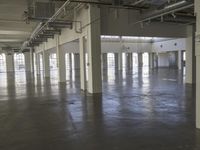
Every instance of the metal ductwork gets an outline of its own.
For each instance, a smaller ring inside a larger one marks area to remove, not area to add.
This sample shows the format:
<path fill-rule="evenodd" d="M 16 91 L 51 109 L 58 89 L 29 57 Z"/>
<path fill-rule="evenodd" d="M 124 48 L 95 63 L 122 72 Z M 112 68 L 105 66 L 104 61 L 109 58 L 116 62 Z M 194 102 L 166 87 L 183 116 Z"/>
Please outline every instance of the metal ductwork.
<path fill-rule="evenodd" d="M 55 12 L 55 3 L 51 2 L 36 2 L 34 3 L 28 7 L 28 11 L 26 12 L 24 12 L 25 18 L 26 18 L 25 20 L 43 19 L 47 19 L 51 17 Z"/>
<path fill-rule="evenodd" d="M 72 29 L 72 21 L 61 20 L 57 19 L 61 12 L 65 10 L 66 6 L 68 6 L 70 4 L 70 0 L 68 0 L 57 10 L 58 11 L 46 19 L 45 23 L 40 23 L 38 27 L 36 29 L 32 34 L 29 41 L 26 42 L 22 45 L 25 45 L 29 47 L 32 47 L 37 46 L 43 42 L 47 42 L 48 38 L 54 38 L 54 35 L 57 34 L 61 34 L 61 29 L 64 28 L 68 28 Z"/>
<path fill-rule="evenodd" d="M 50 27 L 57 28 L 72 28 L 72 24 L 73 26 L 72 22 L 68 21 L 70 22 L 65 21 L 61 22 L 60 20 L 60 22 L 56 21 L 55 22 L 51 22 L 47 25 Z"/>

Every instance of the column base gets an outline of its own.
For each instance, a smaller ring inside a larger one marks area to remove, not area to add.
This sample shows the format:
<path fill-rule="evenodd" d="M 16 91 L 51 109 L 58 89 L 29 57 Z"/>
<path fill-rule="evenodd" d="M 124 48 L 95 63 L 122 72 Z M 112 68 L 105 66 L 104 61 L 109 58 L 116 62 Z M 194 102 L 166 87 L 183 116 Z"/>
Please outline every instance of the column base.
<path fill-rule="evenodd" d="M 97 98 L 102 97 L 102 92 L 100 93 L 88 93 L 87 91 L 87 96 L 88 96 L 92 97 L 90 96 L 95 97 L 99 97 Z"/>

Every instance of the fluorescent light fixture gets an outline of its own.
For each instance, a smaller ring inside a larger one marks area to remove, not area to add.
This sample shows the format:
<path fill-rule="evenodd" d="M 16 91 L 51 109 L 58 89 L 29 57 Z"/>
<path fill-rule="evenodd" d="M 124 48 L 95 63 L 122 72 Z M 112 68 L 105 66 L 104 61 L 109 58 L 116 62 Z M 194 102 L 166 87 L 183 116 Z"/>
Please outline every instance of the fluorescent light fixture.
<path fill-rule="evenodd" d="M 166 6 L 165 5 L 165 9 L 167 9 L 175 7 L 183 4 L 187 2 L 186 0 L 182 0 L 184 1 L 180 1 L 176 3 Z"/>
<path fill-rule="evenodd" d="M 143 37 L 129 36 L 122 36 L 122 39 L 127 40 L 152 40 L 152 37 Z"/>
<path fill-rule="evenodd" d="M 31 33 L 24 31 L 16 31 L 12 30 L 14 31 L 10 30 L 12 31 L 8 30 L 0 30 L 0 34 L 5 35 L 28 35 Z"/>
<path fill-rule="evenodd" d="M 122 36 L 122 39 L 129 40 L 135 40 L 139 39 L 139 37 L 131 36 Z"/>
<path fill-rule="evenodd" d="M 20 39 L 0 39 L 0 42 L 22 42 L 24 40 Z"/>
<path fill-rule="evenodd" d="M 117 36 L 112 36 L 102 35 L 101 38 L 104 39 L 119 39 L 121 37 Z"/>
<path fill-rule="evenodd" d="M 154 38 L 150 37 L 144 37 L 144 40 L 152 40 Z"/>

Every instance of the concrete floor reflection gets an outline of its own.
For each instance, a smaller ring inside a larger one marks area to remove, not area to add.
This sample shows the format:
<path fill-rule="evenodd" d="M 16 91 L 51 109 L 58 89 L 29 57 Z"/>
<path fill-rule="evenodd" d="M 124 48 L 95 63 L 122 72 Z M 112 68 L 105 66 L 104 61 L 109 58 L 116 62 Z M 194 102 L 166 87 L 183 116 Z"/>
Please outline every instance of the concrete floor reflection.
<path fill-rule="evenodd" d="M 134 150 L 196 150 L 200 150 L 200 135 L 199 131 L 195 129 L 195 109 L 194 90 L 192 86 L 185 85 L 182 74 L 179 71 L 171 69 L 154 69 L 154 70 L 134 68 L 123 72 L 115 70 L 103 70 L 103 95 L 88 96 L 80 92 L 79 70 L 74 71 L 72 78 L 69 72 L 67 84 L 58 84 L 55 76 L 45 79 L 40 75 L 36 75 L 21 72 L 16 74 L 0 74 L 0 149 L 5 150 L 64 150 L 68 149 L 73 150 Z"/>

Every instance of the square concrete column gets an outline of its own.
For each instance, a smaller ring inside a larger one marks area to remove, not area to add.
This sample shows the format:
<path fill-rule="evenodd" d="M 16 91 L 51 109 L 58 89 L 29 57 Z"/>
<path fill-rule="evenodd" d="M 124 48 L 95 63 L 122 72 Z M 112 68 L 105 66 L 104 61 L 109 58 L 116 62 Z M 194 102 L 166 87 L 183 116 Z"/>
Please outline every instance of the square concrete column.
<path fill-rule="evenodd" d="M 41 54 L 37 53 L 35 55 L 36 60 L 35 58 L 36 62 L 36 72 L 39 76 L 40 72 L 40 55 Z"/>
<path fill-rule="evenodd" d="M 196 81 L 196 71 L 195 73 L 196 68 L 196 64 L 195 49 L 195 27 L 193 26 L 188 26 L 187 29 L 187 33 L 188 37 L 186 39 L 186 83 L 191 84 L 195 83 Z"/>
<path fill-rule="evenodd" d="M 86 51 L 85 48 L 86 48 L 85 45 L 85 39 L 84 37 L 80 37 L 79 40 L 80 55 L 80 76 L 81 90 L 85 91 L 86 89 L 87 91 L 86 80 L 86 66 L 85 62 L 86 64 L 85 51 Z"/>
<path fill-rule="evenodd" d="M 121 71 L 122 69 L 122 60 L 123 62 L 122 57 L 122 53 L 120 51 L 118 54 L 118 70 Z"/>
<path fill-rule="evenodd" d="M 126 56 L 126 65 L 128 69 L 131 69 L 133 65 L 132 54 L 133 53 L 127 53 Z"/>
<path fill-rule="evenodd" d="M 79 53 L 74 53 L 74 69 L 80 69 L 80 57 Z"/>
<path fill-rule="evenodd" d="M 107 53 L 103 53 L 102 56 L 102 61 L 103 69 L 107 69 L 108 68 L 107 57 Z"/>
<path fill-rule="evenodd" d="M 25 63 L 25 71 L 27 71 L 27 72 L 31 71 L 31 57 L 30 52 L 26 52 L 24 53 Z"/>
<path fill-rule="evenodd" d="M 59 35 L 56 35 L 56 44 L 57 58 L 58 72 L 58 82 L 66 82 L 66 72 L 65 57 L 65 52 L 60 48 L 59 41 Z"/>
<path fill-rule="evenodd" d="M 196 44 L 196 127 L 200 129 L 200 2 L 199 0 L 195 0 L 195 5 L 196 21 L 196 38 L 195 42 L 196 40 L 195 46 Z"/>
<path fill-rule="evenodd" d="M 153 64 L 154 62 L 153 57 L 153 53 L 149 53 L 149 68 L 152 69 L 153 69 Z"/>
<path fill-rule="evenodd" d="M 46 77 L 46 78 L 50 77 L 50 63 L 49 56 L 50 56 L 49 52 L 48 52 L 44 50 L 43 53 L 43 63 L 44 73 L 44 77 Z"/>
<path fill-rule="evenodd" d="M 182 60 L 183 62 L 182 55 L 182 51 L 180 49 L 178 52 L 178 69 L 181 70 L 182 70 Z"/>
<path fill-rule="evenodd" d="M 158 64 L 158 53 L 154 53 L 153 56 L 153 66 L 154 68 L 158 68 L 159 67 Z"/>
<path fill-rule="evenodd" d="M 30 68 L 31 66 L 30 71 L 33 72 L 34 72 L 34 55 L 32 47 L 30 50 Z"/>
<path fill-rule="evenodd" d="M 15 71 L 14 66 L 14 57 L 12 51 L 11 53 L 7 53 L 6 56 L 6 64 L 7 72 L 14 72 Z"/>
<path fill-rule="evenodd" d="M 138 53 L 138 67 L 143 67 L 143 53 Z"/>
<path fill-rule="evenodd" d="M 69 69 L 72 70 L 72 53 L 69 53 L 69 62 L 68 60 L 69 64 Z"/>
<path fill-rule="evenodd" d="M 118 53 L 114 53 L 115 66 L 116 70 L 118 67 Z"/>
<path fill-rule="evenodd" d="M 98 6 L 93 5 L 89 5 L 88 13 L 89 21 L 91 23 L 88 27 L 88 37 L 87 35 L 88 41 L 88 56 L 89 60 L 88 67 L 88 93 L 94 94 L 97 93 L 102 93 L 102 84 L 101 65 L 101 48 L 100 29 L 100 8 L 98 8 Z"/>

